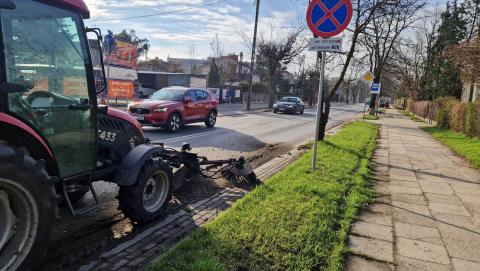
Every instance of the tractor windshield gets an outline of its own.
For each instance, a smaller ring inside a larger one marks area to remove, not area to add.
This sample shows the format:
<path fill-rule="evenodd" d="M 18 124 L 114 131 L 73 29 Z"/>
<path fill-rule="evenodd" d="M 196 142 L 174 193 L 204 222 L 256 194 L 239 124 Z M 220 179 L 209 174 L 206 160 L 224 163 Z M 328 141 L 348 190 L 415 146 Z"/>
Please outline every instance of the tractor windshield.
<path fill-rule="evenodd" d="M 15 90 L 8 94 L 8 110 L 36 128 L 49 142 L 59 162 L 60 171 L 62 176 L 70 176 L 90 170 L 92 166 L 95 136 L 90 105 L 95 96 L 91 93 L 90 100 L 87 76 L 89 60 L 87 48 L 86 37 L 83 31 L 80 13 L 43 3 L 39 1 L 23 0 L 15 0 L 16 9 L 0 9 L 0 24 L 4 49 L 5 79 Z"/>
<path fill-rule="evenodd" d="M 17 7 L 12 10 L 0 10 L 1 22 L 5 52 L 6 78 L 9 83 L 21 84 L 32 90 L 41 90 L 72 97 L 88 97 L 86 73 L 85 64 L 87 60 L 86 47 L 79 37 L 79 22 L 80 18 L 78 14 L 33 1 L 23 0 L 25 1 L 15 1 Z"/>

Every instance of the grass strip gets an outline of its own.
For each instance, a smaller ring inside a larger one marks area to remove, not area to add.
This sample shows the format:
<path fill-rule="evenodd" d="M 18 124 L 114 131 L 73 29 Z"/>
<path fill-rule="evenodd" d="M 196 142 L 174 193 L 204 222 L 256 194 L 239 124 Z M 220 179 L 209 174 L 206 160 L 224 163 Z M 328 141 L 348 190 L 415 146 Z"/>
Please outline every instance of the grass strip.
<path fill-rule="evenodd" d="M 399 110 L 403 115 L 409 118 L 413 121 L 418 122 L 423 122 L 425 121 L 419 118 L 414 114 L 408 111 L 403 110 Z"/>
<path fill-rule="evenodd" d="M 366 120 L 377 120 L 381 118 L 377 115 L 374 115 L 366 114 L 365 117 Z"/>
<path fill-rule="evenodd" d="M 306 154 L 237 202 L 232 207 L 206 226 L 195 231 L 188 237 L 165 253 L 149 270 L 209 270 L 342 270 L 344 256 L 347 251 L 345 243 L 351 223 L 360 208 L 370 202 L 374 196 L 368 185 L 369 166 L 376 144 L 378 125 L 370 123 L 355 122 L 347 125 L 335 135 L 320 143 L 318 149 L 318 171 L 312 173 L 311 168 L 312 151 Z"/>
<path fill-rule="evenodd" d="M 476 168 L 480 169 L 480 138 L 471 138 L 461 133 L 455 132 L 447 128 L 431 127 L 422 127 L 422 129 L 431 134 L 435 138 L 442 143 L 454 150 L 456 153 L 472 163 Z"/>

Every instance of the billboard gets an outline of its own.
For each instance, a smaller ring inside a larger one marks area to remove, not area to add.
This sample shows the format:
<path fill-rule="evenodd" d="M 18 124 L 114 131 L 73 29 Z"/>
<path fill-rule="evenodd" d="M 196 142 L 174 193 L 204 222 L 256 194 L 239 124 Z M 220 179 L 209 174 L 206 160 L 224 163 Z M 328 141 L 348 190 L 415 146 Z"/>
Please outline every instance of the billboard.
<path fill-rule="evenodd" d="M 88 86 L 85 77 L 64 77 L 63 83 L 64 91 L 64 95 L 74 97 L 84 97 L 88 96 Z"/>
<path fill-rule="evenodd" d="M 108 95 L 109 98 L 117 98 L 132 99 L 134 96 L 134 82 L 132 81 L 118 80 L 109 80 L 109 84 Z"/>
<path fill-rule="evenodd" d="M 109 55 L 106 51 L 104 64 L 108 65 L 112 65 L 130 68 L 135 70 L 138 66 L 137 61 L 137 45 L 117 40 L 115 48 Z"/>

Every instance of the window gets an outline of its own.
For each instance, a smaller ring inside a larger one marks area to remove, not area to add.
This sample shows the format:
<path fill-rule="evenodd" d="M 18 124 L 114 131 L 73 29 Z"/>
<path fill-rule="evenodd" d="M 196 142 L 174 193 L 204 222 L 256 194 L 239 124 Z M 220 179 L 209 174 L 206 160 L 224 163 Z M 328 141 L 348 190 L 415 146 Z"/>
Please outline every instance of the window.
<path fill-rule="evenodd" d="M 196 92 L 196 97 L 197 101 L 202 101 L 207 99 L 208 98 L 208 94 L 205 91 L 199 90 L 194 91 Z"/>
<path fill-rule="evenodd" d="M 15 0 L 16 8 L 12 10 L 0 10 L 0 16 L 4 45 L 6 79 L 8 83 L 23 86 L 24 92 L 8 93 L 8 110 L 24 122 L 31 124 L 48 141 L 57 160 L 61 177 L 67 177 L 91 171 L 94 166 L 95 138 L 94 121 L 91 114 L 86 66 L 89 62 L 85 37 L 81 25 L 81 19 L 79 14 L 37 1 L 25 0 Z"/>
<path fill-rule="evenodd" d="M 197 101 L 197 97 L 195 91 L 191 90 L 189 91 L 185 94 L 185 98 L 191 98 L 192 101 Z"/>

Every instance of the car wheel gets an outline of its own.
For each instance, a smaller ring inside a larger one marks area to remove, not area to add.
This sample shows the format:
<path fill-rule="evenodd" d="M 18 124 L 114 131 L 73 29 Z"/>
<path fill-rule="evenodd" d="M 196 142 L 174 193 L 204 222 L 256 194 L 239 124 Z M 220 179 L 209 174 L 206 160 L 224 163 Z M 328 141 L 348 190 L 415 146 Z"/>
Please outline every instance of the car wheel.
<path fill-rule="evenodd" d="M 302 108 L 300 112 L 300 114 L 304 114 L 304 108 Z"/>
<path fill-rule="evenodd" d="M 277 114 L 275 113 L 279 112 L 277 110 L 273 110 L 273 113 Z"/>
<path fill-rule="evenodd" d="M 168 131 L 173 133 L 178 131 L 181 127 L 182 123 L 181 116 L 177 113 L 172 113 L 168 119 L 167 126 L 166 126 Z"/>
<path fill-rule="evenodd" d="M 215 126 L 217 117 L 217 113 L 213 110 L 211 110 L 208 115 L 206 120 L 205 121 L 205 125 L 210 128 Z"/>

